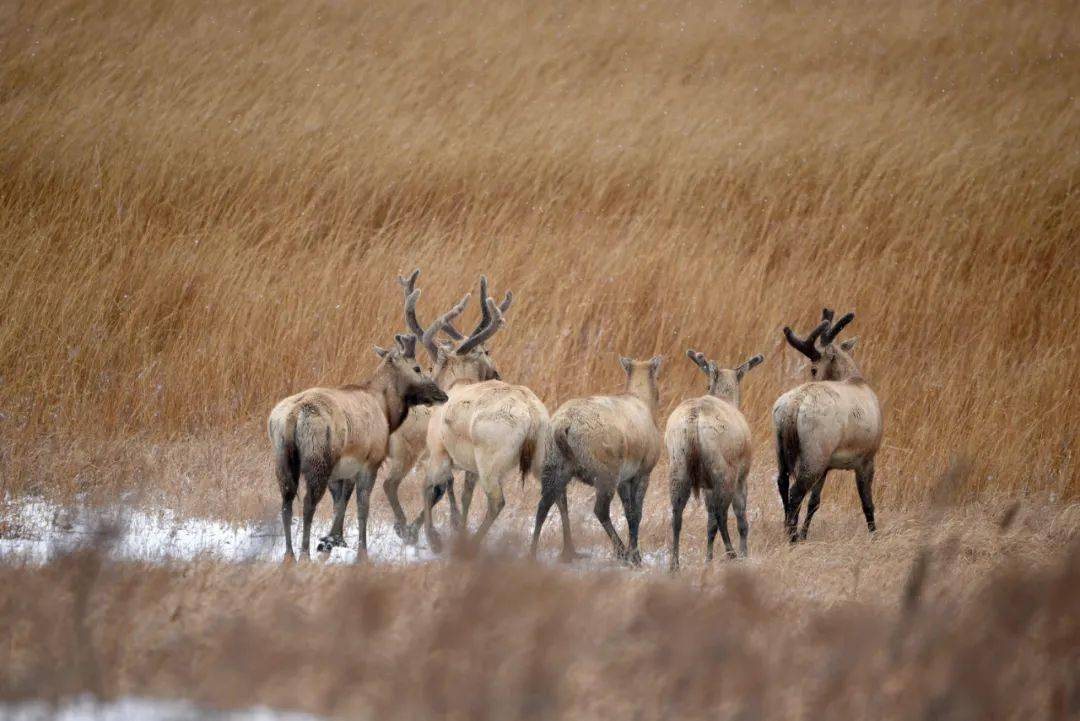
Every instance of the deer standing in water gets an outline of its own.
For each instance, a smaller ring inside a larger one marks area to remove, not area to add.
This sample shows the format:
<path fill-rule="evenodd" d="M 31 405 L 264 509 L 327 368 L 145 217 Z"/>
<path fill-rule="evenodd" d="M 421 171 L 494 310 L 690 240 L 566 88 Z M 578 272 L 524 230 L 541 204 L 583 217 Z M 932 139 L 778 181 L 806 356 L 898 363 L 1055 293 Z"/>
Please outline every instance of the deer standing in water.
<path fill-rule="evenodd" d="M 558 501 L 563 523 L 563 558 L 568 559 L 575 555 L 565 507 L 566 488 L 571 478 L 577 478 L 595 489 L 594 513 L 612 542 L 615 554 L 620 559 L 639 564 L 638 533 L 644 498 L 651 472 L 660 455 L 661 439 L 656 420 L 659 399 L 658 376 L 662 359 L 658 356 L 646 361 L 619 358 L 628 380 L 622 394 L 570 400 L 562 405 L 551 418 L 553 444 L 544 467 L 541 483 L 541 497 L 537 510 L 531 549 L 535 556 L 541 530 L 552 504 Z M 616 492 L 621 500 L 628 526 L 629 549 L 622 541 L 610 520 L 610 504 Z"/>
<path fill-rule="evenodd" d="M 883 420 L 878 398 L 864 379 L 850 353 L 856 339 L 835 344 L 836 337 L 855 317 L 850 312 L 834 324 L 832 310 L 824 309 L 822 322 L 803 340 L 785 326 L 784 333 L 788 343 L 811 361 L 811 374 L 814 379 L 783 394 L 774 404 L 773 417 L 776 434 L 778 462 L 777 486 L 785 510 L 785 527 L 791 542 L 806 538 L 811 520 L 819 505 L 821 491 L 828 471 L 834 469 L 854 469 L 859 495 L 868 530 L 875 532 L 873 495 L 874 461 L 882 440 Z M 809 492 L 810 498 L 801 532 L 797 528 L 802 501 Z M 793 473 L 796 482 L 789 483 Z"/>
<path fill-rule="evenodd" d="M 679 569 L 679 545 L 683 511 L 691 493 L 704 492 L 707 515 L 707 540 L 706 561 L 712 561 L 715 536 L 719 529 L 729 559 L 736 556 L 728 531 L 727 516 L 729 506 L 734 510 L 740 541 L 739 554 L 746 556 L 749 527 L 746 516 L 746 481 L 752 461 L 751 429 L 740 410 L 740 384 L 746 373 L 764 361 L 762 355 L 756 355 L 734 369 L 723 369 L 699 352 L 688 350 L 687 355 L 706 375 L 709 383 L 707 395 L 685 401 L 674 410 L 667 422 L 665 439 L 670 461 L 672 517 L 671 571 Z"/>
<path fill-rule="evenodd" d="M 395 347 L 389 350 L 375 347 L 381 361 L 373 374 L 365 383 L 334 388 L 312 388 L 282 400 L 272 410 L 268 420 L 268 432 L 274 451 L 275 470 L 282 499 L 281 514 L 286 543 L 285 560 L 294 558 L 291 528 L 293 505 L 302 472 L 306 483 L 303 512 L 302 557 L 308 557 L 311 523 L 316 507 L 331 481 L 346 479 L 357 488 L 358 560 L 366 556 L 366 526 L 370 493 L 379 466 L 385 458 L 390 434 L 403 423 L 413 406 L 444 402 L 448 396 L 420 368 L 415 359 L 415 336 L 397 335 Z M 335 498 L 335 518 L 344 514 L 346 503 Z"/>

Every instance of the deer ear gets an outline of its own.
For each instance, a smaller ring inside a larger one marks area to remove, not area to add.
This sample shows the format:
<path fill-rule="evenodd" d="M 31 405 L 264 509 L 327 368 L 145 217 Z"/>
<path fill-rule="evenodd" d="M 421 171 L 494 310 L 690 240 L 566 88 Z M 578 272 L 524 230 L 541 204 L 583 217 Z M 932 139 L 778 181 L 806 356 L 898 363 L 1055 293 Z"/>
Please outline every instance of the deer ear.
<path fill-rule="evenodd" d="M 841 342 L 840 347 L 844 352 L 849 352 L 855 348 L 860 337 L 856 336 Z"/>
<path fill-rule="evenodd" d="M 633 363 L 631 359 L 624 357 L 620 356 L 619 360 L 621 365 L 625 372 L 629 375 L 631 372 L 633 367 Z"/>
<path fill-rule="evenodd" d="M 377 345 L 374 345 L 373 348 L 376 354 L 381 358 L 385 358 L 389 355 L 390 351 L 381 347 Z"/>
<path fill-rule="evenodd" d="M 736 370 L 737 379 L 741 380 L 744 375 L 758 365 L 762 363 L 764 359 L 762 355 L 759 354 L 754 356 L 739 366 Z"/>

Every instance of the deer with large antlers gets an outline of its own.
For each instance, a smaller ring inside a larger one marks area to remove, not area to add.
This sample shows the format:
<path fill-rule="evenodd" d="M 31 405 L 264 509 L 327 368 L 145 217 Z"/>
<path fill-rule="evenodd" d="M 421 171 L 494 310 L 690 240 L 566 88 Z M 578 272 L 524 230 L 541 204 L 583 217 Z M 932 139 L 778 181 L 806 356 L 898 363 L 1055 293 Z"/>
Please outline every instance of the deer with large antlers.
<path fill-rule="evenodd" d="M 505 505 L 501 482 L 515 471 L 539 477 L 549 437 L 549 415 L 542 401 L 528 388 L 503 382 L 485 345 L 504 324 L 504 314 L 513 298 L 509 292 L 500 306 L 487 296 L 487 280 L 481 277 L 482 318 L 476 328 L 455 345 L 433 345 L 429 350 L 436 359 L 432 375 L 449 396 L 447 403 L 433 410 L 427 433 L 427 476 L 425 485 L 424 529 L 430 545 L 437 553 L 441 547 L 441 540 L 432 523 L 431 510 L 452 482 L 454 469 L 466 473 L 462 501 L 462 530 L 467 533 L 468 510 L 474 485 L 479 484 L 488 499 L 487 513 L 475 535 L 476 543 L 482 540 Z"/>
<path fill-rule="evenodd" d="M 859 495 L 868 530 L 875 532 L 873 495 L 874 461 L 882 440 L 883 422 L 878 399 L 863 377 L 850 353 L 857 339 L 836 343 L 837 336 L 855 317 L 850 312 L 833 324 L 834 313 L 826 307 L 820 324 L 805 338 L 800 338 L 787 327 L 782 330 L 788 343 L 810 360 L 812 380 L 785 393 L 774 403 L 773 416 L 776 433 L 778 464 L 777 486 L 785 510 L 785 526 L 791 542 L 806 538 L 811 520 L 819 505 L 821 491 L 828 471 L 834 469 L 854 470 Z M 809 493 L 810 497 L 802 528 L 798 531 L 798 520 L 803 499 Z M 789 483 L 793 473 L 796 482 Z"/>
<path fill-rule="evenodd" d="M 364 383 L 333 388 L 312 388 L 282 400 L 272 410 L 268 420 L 268 433 L 274 449 L 275 470 L 282 498 L 281 516 L 286 540 L 285 560 L 294 558 L 291 526 L 294 501 L 302 473 L 307 484 L 303 507 L 302 557 L 309 556 L 310 529 L 315 509 L 330 483 L 347 479 L 357 490 L 357 514 L 359 530 L 358 560 L 366 556 L 366 526 L 370 493 L 378 468 L 386 456 L 390 434 L 404 422 L 413 406 L 444 402 L 448 396 L 420 368 L 415 359 L 415 336 L 398 334 L 395 347 L 389 350 L 374 348 L 381 360 L 373 375 Z M 335 501 L 335 519 L 343 518 L 348 498 L 341 494 Z"/>
<path fill-rule="evenodd" d="M 707 519 L 706 561 L 712 561 L 715 536 L 719 529 L 728 558 L 736 556 L 728 531 L 727 516 L 729 506 L 734 510 L 740 543 L 739 553 L 746 557 L 749 527 L 746 516 L 746 480 L 751 466 L 752 450 L 750 428 L 740 409 L 740 384 L 746 373 L 764 361 L 762 355 L 756 355 L 734 369 L 725 369 L 699 352 L 689 349 L 686 354 L 708 378 L 708 395 L 686 400 L 671 413 L 666 426 L 665 440 L 670 460 L 672 517 L 671 571 L 679 569 L 679 546 L 683 512 L 691 493 L 705 492 Z"/>
<path fill-rule="evenodd" d="M 395 517 L 394 529 L 399 538 L 408 543 L 415 543 L 422 516 L 422 511 L 413 523 L 408 523 L 398 495 L 401 482 L 420 461 L 425 450 L 427 429 L 432 410 L 430 406 L 415 406 L 398 429 L 390 434 L 386 458 L 384 462 L 385 474 L 382 486 Z M 456 305 L 425 328 L 417 319 L 415 308 L 422 292 L 415 286 L 421 270 L 417 269 L 407 278 L 399 276 L 398 281 L 404 291 L 404 309 L 406 324 L 434 362 L 436 358 L 437 335 L 442 332 L 457 340 L 465 338 L 453 326 L 453 320 L 463 312 L 470 296 L 466 295 Z M 329 552 L 333 546 L 345 546 L 343 534 L 344 515 L 344 511 L 335 514 L 330 533 L 319 540 L 319 552 Z M 329 487 L 336 509 L 345 507 L 353 491 L 351 479 L 337 479 L 330 482 Z M 451 498 L 451 515 L 457 519 L 457 506 L 452 483 L 447 487 Z M 486 292 L 486 283 L 482 283 L 482 293 Z"/>
<path fill-rule="evenodd" d="M 644 497 L 652 470 L 660 456 L 661 440 L 656 420 L 659 400 L 658 379 L 662 359 L 658 356 L 646 361 L 619 358 L 627 378 L 624 392 L 617 395 L 597 396 L 567 401 L 552 415 L 551 430 L 553 441 L 541 479 L 541 497 L 537 510 L 531 549 L 535 556 L 543 524 L 552 504 L 558 502 L 563 526 L 563 558 L 568 559 L 575 555 L 565 508 L 566 487 L 573 477 L 595 488 L 594 513 L 609 537 L 617 558 L 637 564 L 642 560 L 638 546 L 638 532 Z M 616 492 L 621 500 L 627 522 L 629 547 L 623 543 L 610 520 L 610 506 Z"/>

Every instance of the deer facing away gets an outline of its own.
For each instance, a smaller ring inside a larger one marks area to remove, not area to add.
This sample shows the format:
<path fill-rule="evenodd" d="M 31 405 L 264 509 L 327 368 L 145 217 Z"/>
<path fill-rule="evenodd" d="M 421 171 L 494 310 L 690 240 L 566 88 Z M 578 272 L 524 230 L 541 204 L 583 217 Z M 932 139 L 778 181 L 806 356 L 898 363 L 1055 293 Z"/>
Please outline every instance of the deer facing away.
<path fill-rule="evenodd" d="M 425 489 L 424 529 L 432 550 L 440 551 L 441 540 L 432 523 L 432 509 L 452 482 L 454 469 L 466 472 L 462 503 L 463 524 L 467 519 L 473 486 L 478 483 L 487 497 L 487 514 L 476 532 L 475 541 L 481 542 L 505 505 L 501 482 L 513 473 L 539 475 L 549 437 L 549 415 L 542 401 L 528 388 L 503 382 L 485 345 L 504 323 L 503 312 L 509 303 L 510 295 L 502 308 L 486 297 L 486 280 L 481 287 L 486 310 L 477 329 L 456 346 L 438 346 L 433 375 L 448 396 L 447 403 L 434 409 L 427 431 L 428 462 Z"/>
<path fill-rule="evenodd" d="M 878 398 L 863 378 L 851 354 L 855 339 L 842 343 L 834 342 L 839 333 L 855 318 L 850 312 L 834 324 L 832 310 L 824 309 L 822 322 L 803 340 L 785 326 L 784 333 L 788 343 L 810 360 L 813 380 L 784 393 L 774 404 L 773 417 L 776 434 L 778 465 L 777 487 L 785 510 L 785 526 L 791 542 L 806 538 L 811 520 L 819 505 L 821 491 L 828 471 L 834 469 L 854 469 L 862 508 L 869 531 L 875 532 L 873 494 L 874 460 L 882 440 L 883 420 Z M 810 498 L 801 531 L 797 531 L 798 519 L 803 499 L 809 492 Z M 795 476 L 795 484 L 790 484 L 791 475 Z"/>
<path fill-rule="evenodd" d="M 740 383 L 747 372 L 764 361 L 762 355 L 756 355 L 734 369 L 723 369 L 699 352 L 688 350 L 686 355 L 709 377 L 708 395 L 683 401 L 670 415 L 666 426 L 665 439 L 670 461 L 672 517 L 672 539 L 670 569 L 679 569 L 679 544 L 684 508 L 691 493 L 704 492 L 707 515 L 707 540 L 706 561 L 712 561 L 716 532 L 720 532 L 728 558 L 736 555 L 728 533 L 727 515 L 729 506 L 734 510 L 740 542 L 740 555 L 746 556 L 749 527 L 746 516 L 746 480 L 751 466 L 752 450 L 750 428 L 740 409 Z"/>
<path fill-rule="evenodd" d="M 552 504 L 558 502 L 563 524 L 563 558 L 568 559 L 575 555 L 565 507 L 566 488 L 571 478 L 577 478 L 595 489 L 594 513 L 610 539 L 617 558 L 640 564 L 641 556 L 638 547 L 638 532 L 644 497 L 652 470 L 660 455 L 661 439 L 656 420 L 659 398 L 658 377 L 662 359 L 658 356 L 646 361 L 619 358 L 628 379 L 622 394 L 570 400 L 562 405 L 552 417 L 551 428 L 553 443 L 541 477 L 541 498 L 537 509 L 531 552 L 536 552 L 542 527 Z M 610 504 L 616 492 L 621 500 L 628 526 L 629 549 L 622 541 L 610 520 Z"/>
<path fill-rule="evenodd" d="M 310 528 L 315 509 L 331 481 L 346 479 L 357 488 L 357 514 L 359 529 L 359 558 L 366 556 L 366 525 L 370 493 L 378 467 L 386 457 L 389 435 L 403 423 L 412 406 L 444 402 L 448 397 L 418 366 L 415 359 L 415 336 L 398 335 L 394 349 L 386 350 L 375 346 L 381 361 L 372 375 L 365 383 L 334 388 L 312 388 L 282 400 L 271 411 L 268 421 L 268 432 L 274 451 L 274 464 L 282 500 L 281 516 L 286 540 L 285 559 L 294 558 L 291 527 L 293 505 L 302 473 L 306 484 L 303 511 L 302 557 L 309 556 Z M 347 498 L 335 500 L 335 519 L 344 515 Z"/>

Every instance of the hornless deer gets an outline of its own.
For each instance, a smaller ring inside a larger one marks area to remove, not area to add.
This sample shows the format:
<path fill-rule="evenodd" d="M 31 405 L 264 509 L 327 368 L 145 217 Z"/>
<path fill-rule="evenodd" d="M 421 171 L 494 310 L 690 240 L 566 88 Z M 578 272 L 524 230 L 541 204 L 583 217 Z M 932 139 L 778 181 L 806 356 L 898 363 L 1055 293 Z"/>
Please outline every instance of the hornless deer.
<path fill-rule="evenodd" d="M 850 312 L 834 324 L 832 310 L 824 309 L 822 322 L 803 340 L 785 326 L 784 333 L 788 343 L 811 361 L 811 374 L 815 380 L 797 387 L 782 395 L 774 404 L 773 414 L 777 443 L 778 467 L 777 485 L 785 511 L 785 526 L 791 542 L 806 538 L 810 522 L 820 503 L 820 496 L 827 472 L 832 469 L 853 469 L 864 514 L 869 531 L 875 532 L 874 508 L 872 494 L 875 456 L 880 446 L 883 428 L 882 415 L 877 397 L 863 378 L 849 352 L 853 348 L 855 339 L 839 344 L 834 343 L 837 336 L 855 317 Z M 801 502 L 808 492 L 810 499 L 801 531 L 797 531 Z M 789 487 L 789 478 L 794 472 L 796 482 Z"/>
<path fill-rule="evenodd" d="M 502 308 L 486 295 L 486 281 L 482 279 L 481 289 L 485 312 L 478 327 L 457 346 L 437 346 L 434 376 L 449 397 L 445 405 L 435 408 L 428 426 L 427 441 L 428 463 L 425 489 L 424 528 L 431 548 L 438 553 L 442 541 L 432 525 L 431 511 L 452 480 L 453 469 L 463 470 L 466 474 L 462 503 L 463 531 L 467 533 L 467 517 L 474 483 L 479 483 L 488 499 L 487 515 L 476 532 L 475 542 L 482 540 L 505 505 L 501 481 L 516 470 L 539 477 L 549 436 L 549 415 L 542 401 L 528 388 L 502 382 L 485 344 L 505 322 L 503 314 L 512 296 L 508 293 Z"/>
<path fill-rule="evenodd" d="M 448 397 L 418 366 L 415 359 L 415 336 L 397 335 L 395 349 L 374 348 L 382 360 L 373 375 L 365 383 L 334 388 L 312 388 L 282 400 L 272 410 L 268 420 L 268 433 L 274 448 L 276 474 L 282 496 L 282 520 L 286 541 L 285 560 L 294 558 L 291 528 L 293 505 L 302 472 L 306 483 L 301 554 L 309 556 L 310 528 L 315 509 L 331 480 L 349 478 L 357 488 L 357 514 L 359 529 L 358 560 L 366 555 L 366 526 L 369 496 L 377 470 L 386 455 L 389 436 L 406 418 L 412 406 L 444 402 Z M 334 509 L 336 514 L 344 514 L 344 502 Z"/>
<path fill-rule="evenodd" d="M 543 469 L 541 495 L 537 510 L 531 551 L 535 555 L 542 527 L 553 502 L 565 503 L 566 486 L 574 477 L 595 488 L 594 513 L 611 540 L 616 557 L 637 564 L 641 559 L 638 543 L 638 532 L 644 497 L 652 470 L 660 455 L 661 439 L 656 420 L 659 399 L 658 375 L 662 359 L 658 356 L 646 361 L 619 358 L 628 379 L 622 394 L 570 400 L 561 406 L 551 418 L 553 445 Z M 629 550 L 623 543 L 610 521 L 610 505 L 615 492 L 619 495 L 627 521 L 629 536 Z M 567 517 L 563 513 L 564 558 L 572 557 L 574 553 Z"/>
<path fill-rule="evenodd" d="M 752 458 L 750 429 L 740 409 L 740 383 L 747 372 L 764 361 L 762 355 L 756 355 L 734 369 L 723 369 L 699 352 L 688 350 L 687 355 L 709 378 L 708 395 L 685 401 L 674 410 L 667 422 L 665 439 L 670 459 L 672 519 L 671 571 L 679 569 L 679 543 L 684 508 L 692 491 L 696 495 L 703 489 L 706 495 L 707 523 L 707 542 L 706 561 L 712 561 L 716 533 L 719 528 L 728 557 L 736 557 L 728 532 L 727 515 L 729 505 L 734 509 L 740 540 L 740 555 L 747 556 L 746 481 Z"/>

